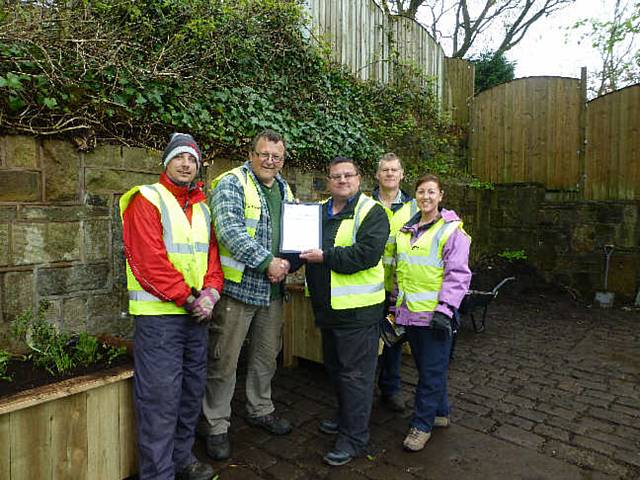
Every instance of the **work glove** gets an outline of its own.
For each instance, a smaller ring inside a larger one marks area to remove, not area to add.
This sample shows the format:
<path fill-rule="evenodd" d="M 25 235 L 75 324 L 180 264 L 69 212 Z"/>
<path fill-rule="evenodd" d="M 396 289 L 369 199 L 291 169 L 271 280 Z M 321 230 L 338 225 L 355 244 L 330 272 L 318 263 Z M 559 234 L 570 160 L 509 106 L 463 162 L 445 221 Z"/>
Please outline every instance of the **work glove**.
<path fill-rule="evenodd" d="M 187 299 L 184 308 L 195 318 L 198 323 L 208 320 L 212 316 L 213 309 L 220 296 L 217 290 L 210 288 L 206 288 L 199 292 L 192 288 L 192 293 Z"/>
<path fill-rule="evenodd" d="M 451 319 L 444 314 L 440 312 L 435 312 L 432 317 L 431 326 L 433 330 L 434 337 L 439 339 L 444 340 L 452 336 Z"/>

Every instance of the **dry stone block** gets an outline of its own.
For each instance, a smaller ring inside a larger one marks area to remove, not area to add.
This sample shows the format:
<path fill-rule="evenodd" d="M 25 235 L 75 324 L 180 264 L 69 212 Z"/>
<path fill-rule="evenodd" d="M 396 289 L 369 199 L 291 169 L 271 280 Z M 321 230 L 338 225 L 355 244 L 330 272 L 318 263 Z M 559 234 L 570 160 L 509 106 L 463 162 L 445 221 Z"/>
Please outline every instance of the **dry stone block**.
<path fill-rule="evenodd" d="M 109 209 L 102 206 L 95 207 L 93 206 L 69 205 L 71 206 L 22 206 L 20 210 L 20 219 L 29 220 L 54 222 L 59 221 L 63 222 L 68 221 L 99 217 L 109 217 Z"/>
<path fill-rule="evenodd" d="M 162 164 L 161 152 L 155 150 L 140 148 L 123 148 L 123 168 L 139 171 L 146 171 L 158 174 L 162 172 L 164 168 Z"/>
<path fill-rule="evenodd" d="M 9 272 L 5 273 L 2 283 L 2 297 L 4 304 L 2 305 L 3 315 L 5 322 L 10 322 L 19 314 L 28 309 L 32 309 L 34 305 L 34 290 L 33 286 L 34 280 L 34 276 L 32 271 L 26 271 L 24 272 Z"/>
<path fill-rule="evenodd" d="M 100 263 L 96 264 L 81 264 L 68 267 L 57 267 L 39 268 L 37 278 L 37 291 L 40 296 L 61 295 L 66 295 L 75 292 L 104 289 L 108 287 L 109 281 L 109 266 L 105 263 Z"/>
<path fill-rule="evenodd" d="M 107 258 L 109 251 L 109 244 L 110 234 L 109 227 L 110 223 L 109 220 L 90 220 L 84 222 L 84 254 L 85 260 L 91 261 L 103 259 Z"/>
<path fill-rule="evenodd" d="M 0 170 L 0 201 L 23 202 L 41 201 L 41 174 L 37 172 L 10 170 Z"/>
<path fill-rule="evenodd" d="M 45 196 L 47 201 L 72 201 L 78 199 L 79 191 L 79 174 L 80 158 L 79 154 L 73 146 L 68 142 L 53 140 L 45 140 L 43 143 L 43 161 L 45 176 Z"/>
<path fill-rule="evenodd" d="M 10 258 L 9 239 L 9 224 L 0 224 L 0 265 L 9 265 Z"/>
<path fill-rule="evenodd" d="M 134 186 L 139 185 L 156 183 L 159 175 L 134 172 L 89 168 L 85 169 L 85 187 L 87 192 L 93 194 L 118 193 L 124 193 Z"/>
<path fill-rule="evenodd" d="M 59 327 L 61 326 L 62 314 L 62 300 L 56 299 L 46 299 L 49 305 L 45 312 L 45 319 L 50 323 Z"/>
<path fill-rule="evenodd" d="M 14 167 L 28 169 L 38 169 L 37 143 L 34 137 L 22 136 L 6 136 L 0 137 L 0 158 L 2 158 L 5 166 Z"/>
<path fill-rule="evenodd" d="M 87 319 L 87 303 L 85 298 L 81 297 L 71 297 L 63 300 L 62 311 L 62 329 L 68 332 L 77 332 L 86 331 Z"/>
<path fill-rule="evenodd" d="M 80 260 L 80 245 L 81 239 L 79 222 L 68 222 L 66 223 L 17 223 L 13 225 L 13 264 L 18 265 L 44 263 L 59 261 Z"/>
<path fill-rule="evenodd" d="M 122 168 L 122 162 L 121 147 L 116 145 L 101 145 L 92 151 L 84 154 L 84 162 L 85 166 L 93 166 L 105 168 L 111 167 L 112 168 Z"/>
<path fill-rule="evenodd" d="M 0 206 L 0 222 L 10 222 L 16 219 L 17 215 L 17 206 Z"/>

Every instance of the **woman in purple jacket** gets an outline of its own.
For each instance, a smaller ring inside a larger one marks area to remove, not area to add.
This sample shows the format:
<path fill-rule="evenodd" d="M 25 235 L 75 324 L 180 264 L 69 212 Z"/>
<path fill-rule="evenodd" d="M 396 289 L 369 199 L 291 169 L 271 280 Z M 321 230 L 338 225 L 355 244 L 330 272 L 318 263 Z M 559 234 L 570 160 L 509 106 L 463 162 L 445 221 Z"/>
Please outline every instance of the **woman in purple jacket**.
<path fill-rule="evenodd" d="M 439 206 L 444 194 L 439 177 L 425 174 L 416 184 L 415 197 L 420 211 L 401 228 L 396 238 L 396 287 L 394 292 L 396 299 L 394 312 L 396 323 L 405 327 L 406 332 L 419 375 L 415 396 L 415 410 L 409 431 L 403 443 L 406 450 L 419 452 L 430 438 L 433 427 L 447 427 L 449 423 L 449 409 L 447 391 L 447 381 L 449 357 L 452 341 L 451 319 L 467 291 L 471 280 L 471 274 L 468 264 L 469 250 L 471 239 L 462 227 L 462 222 L 456 213 Z"/>

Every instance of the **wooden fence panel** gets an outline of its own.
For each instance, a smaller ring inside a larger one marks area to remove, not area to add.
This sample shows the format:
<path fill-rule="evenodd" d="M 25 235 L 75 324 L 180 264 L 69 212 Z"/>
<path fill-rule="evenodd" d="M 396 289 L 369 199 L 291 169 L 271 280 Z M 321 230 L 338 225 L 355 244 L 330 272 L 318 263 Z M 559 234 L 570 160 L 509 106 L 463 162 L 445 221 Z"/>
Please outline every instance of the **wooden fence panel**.
<path fill-rule="evenodd" d="M 455 125 L 466 126 L 470 123 L 470 114 L 474 93 L 474 69 L 472 64 L 466 60 L 455 58 L 445 58 L 445 70 L 444 79 L 445 90 L 443 93 L 445 108 L 451 115 L 452 120 Z"/>
<path fill-rule="evenodd" d="M 310 17 L 312 31 L 330 43 L 336 61 L 348 66 L 355 75 L 364 80 L 372 79 L 387 83 L 393 76 L 390 64 L 390 57 L 395 50 L 401 60 L 412 63 L 428 75 L 434 78 L 436 92 L 441 99 L 445 88 L 445 58 L 443 49 L 430 35 L 424 27 L 415 21 L 404 17 L 387 17 L 383 10 L 372 0 L 306 0 L 306 7 Z"/>
<path fill-rule="evenodd" d="M 640 85 L 633 85 L 592 100 L 587 105 L 587 133 L 585 198 L 595 200 L 640 200 Z"/>
<path fill-rule="evenodd" d="M 470 144 L 471 158 L 471 171 L 482 180 L 496 183 L 537 182 L 545 184 L 548 189 L 576 189 L 580 179 L 579 151 L 580 143 L 579 116 L 581 103 L 580 82 L 576 79 L 553 77 L 533 77 L 513 81 L 490 89 L 476 96 L 472 107 Z"/>

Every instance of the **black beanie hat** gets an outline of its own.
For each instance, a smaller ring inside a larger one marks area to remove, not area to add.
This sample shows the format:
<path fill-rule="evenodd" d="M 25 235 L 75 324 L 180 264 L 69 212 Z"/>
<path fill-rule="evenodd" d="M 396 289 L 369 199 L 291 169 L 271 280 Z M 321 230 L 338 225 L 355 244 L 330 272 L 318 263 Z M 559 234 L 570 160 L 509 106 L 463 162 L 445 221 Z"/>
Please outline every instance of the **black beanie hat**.
<path fill-rule="evenodd" d="M 163 153 L 162 159 L 165 169 L 171 159 L 182 153 L 189 153 L 195 157 L 199 168 L 201 164 L 201 156 L 200 149 L 191 135 L 182 133 L 173 133 L 168 144 Z"/>

